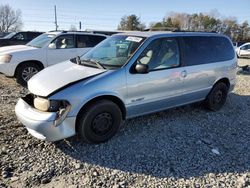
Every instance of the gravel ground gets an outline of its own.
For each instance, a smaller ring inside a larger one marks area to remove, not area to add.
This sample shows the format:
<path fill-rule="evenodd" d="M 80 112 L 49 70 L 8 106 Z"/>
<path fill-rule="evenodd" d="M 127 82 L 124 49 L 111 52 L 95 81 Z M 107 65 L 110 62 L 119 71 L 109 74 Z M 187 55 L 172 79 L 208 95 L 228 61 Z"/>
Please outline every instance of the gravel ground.
<path fill-rule="evenodd" d="M 18 98 L 27 92 L 10 79 L 0 75 L 0 176 L 0 187 L 117 187 L 237 187 L 250 187 L 250 75 L 237 75 L 237 87 L 229 96 L 225 106 L 220 112 L 208 112 L 199 104 L 190 105 L 132 119 L 127 121 L 122 129 L 113 139 L 106 143 L 98 145 L 92 145 L 81 142 L 78 137 L 75 137 L 54 143 L 46 142 L 38 140 L 29 135 L 23 125 L 18 122 L 14 113 L 14 107 Z M 240 63 L 250 65 L 250 59 L 240 59 Z"/>

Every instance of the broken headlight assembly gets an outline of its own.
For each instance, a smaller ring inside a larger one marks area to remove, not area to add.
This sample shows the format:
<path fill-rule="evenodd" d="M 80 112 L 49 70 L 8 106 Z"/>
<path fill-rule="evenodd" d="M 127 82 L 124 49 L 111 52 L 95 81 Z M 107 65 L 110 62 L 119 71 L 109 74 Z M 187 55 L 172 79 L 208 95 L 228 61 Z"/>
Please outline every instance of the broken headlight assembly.
<path fill-rule="evenodd" d="M 34 99 L 34 103 L 33 103 L 35 108 L 41 111 L 46 112 L 56 112 L 57 114 L 57 116 L 55 120 L 54 121 L 54 125 L 57 126 L 61 124 L 63 122 L 67 115 L 70 110 L 71 107 L 68 101 L 64 100 L 50 100 L 45 98 L 39 97 L 35 97 Z"/>

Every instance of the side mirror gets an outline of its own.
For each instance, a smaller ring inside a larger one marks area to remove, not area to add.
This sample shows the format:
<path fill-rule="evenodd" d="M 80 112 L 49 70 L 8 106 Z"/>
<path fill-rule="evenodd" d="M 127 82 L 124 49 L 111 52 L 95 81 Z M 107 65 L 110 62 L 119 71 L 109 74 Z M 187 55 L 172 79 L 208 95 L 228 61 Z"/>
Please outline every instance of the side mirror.
<path fill-rule="evenodd" d="M 137 63 L 135 67 L 136 72 L 141 74 L 145 74 L 149 72 L 148 69 L 148 65 L 146 64 Z"/>
<path fill-rule="evenodd" d="M 48 48 L 52 49 L 56 49 L 56 45 L 54 43 L 50 43 L 48 47 Z"/>

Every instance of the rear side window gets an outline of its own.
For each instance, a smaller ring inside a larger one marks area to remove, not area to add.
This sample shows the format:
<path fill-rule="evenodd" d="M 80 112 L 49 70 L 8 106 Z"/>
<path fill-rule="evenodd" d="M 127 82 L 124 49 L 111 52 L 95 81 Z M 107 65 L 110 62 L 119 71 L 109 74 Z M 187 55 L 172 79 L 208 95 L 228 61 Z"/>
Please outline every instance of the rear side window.
<path fill-rule="evenodd" d="M 27 39 L 31 40 L 31 39 L 35 38 L 41 34 L 42 33 L 35 33 L 29 32 L 31 33 L 27 33 Z"/>
<path fill-rule="evenodd" d="M 95 46 L 103 40 L 107 38 L 103 36 L 87 35 L 77 35 L 77 48 L 82 48 L 93 47 Z"/>
<path fill-rule="evenodd" d="M 184 63 L 189 66 L 192 65 L 196 65 L 203 64 L 212 63 L 220 61 L 225 61 L 230 60 L 234 58 L 235 54 L 234 50 L 230 42 L 227 38 L 223 37 L 213 37 L 207 36 L 203 37 L 197 36 L 194 36 L 190 37 L 183 37 L 184 45 L 185 43 L 184 52 Z"/>

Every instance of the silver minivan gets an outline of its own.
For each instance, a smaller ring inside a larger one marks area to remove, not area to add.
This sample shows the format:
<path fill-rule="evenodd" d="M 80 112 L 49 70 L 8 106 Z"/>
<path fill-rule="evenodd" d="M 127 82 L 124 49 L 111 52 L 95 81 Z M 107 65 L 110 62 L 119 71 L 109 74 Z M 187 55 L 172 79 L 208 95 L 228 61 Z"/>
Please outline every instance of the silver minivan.
<path fill-rule="evenodd" d="M 18 118 L 32 135 L 42 140 L 57 141 L 78 134 L 86 141 L 92 143 L 104 142 L 111 138 L 119 129 L 123 121 L 130 118 L 204 100 L 204 103 L 209 110 L 216 111 L 222 108 L 226 100 L 228 92 L 232 91 L 235 85 L 237 59 L 231 40 L 225 36 L 214 33 L 190 32 L 128 32 L 114 35 L 99 44 L 84 55 L 45 69 L 30 79 L 28 83 L 29 94 L 19 100 L 16 106 L 15 111 Z"/>

